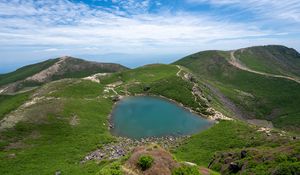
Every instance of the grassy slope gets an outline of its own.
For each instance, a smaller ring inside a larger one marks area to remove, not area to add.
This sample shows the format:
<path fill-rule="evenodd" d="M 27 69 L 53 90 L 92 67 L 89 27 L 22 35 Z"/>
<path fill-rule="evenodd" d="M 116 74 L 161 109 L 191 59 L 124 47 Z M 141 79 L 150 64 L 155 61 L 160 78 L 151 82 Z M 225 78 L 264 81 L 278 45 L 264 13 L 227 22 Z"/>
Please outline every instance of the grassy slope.
<path fill-rule="evenodd" d="M 286 127 L 296 129 L 300 124 L 299 117 L 297 117 L 300 113 L 298 106 L 300 103 L 300 85 L 294 82 L 278 78 L 271 78 L 240 70 L 230 65 L 224 57 L 228 57 L 230 55 L 226 52 L 212 51 L 203 52 L 197 53 L 182 59 L 174 63 L 185 66 L 195 73 L 199 78 L 205 82 L 208 82 L 216 87 L 242 109 L 247 112 L 249 116 L 256 118 L 267 119 L 273 121 L 276 127 Z M 248 96 L 240 92 L 245 92 L 253 96 Z M 282 123 L 283 119 L 285 123 Z"/>
<path fill-rule="evenodd" d="M 300 72 L 299 68 L 300 64 L 300 54 L 296 51 L 293 49 L 287 48 L 283 46 L 262 46 L 258 47 L 253 47 L 242 50 L 238 50 L 235 54 L 238 59 L 242 61 L 243 64 L 252 69 L 255 70 L 268 73 L 281 75 L 296 76 L 300 77 Z"/>
<path fill-rule="evenodd" d="M 0 86 L 15 82 L 18 82 L 12 86 L 8 88 L 8 93 L 13 93 L 28 89 L 28 88 L 35 87 L 39 86 L 47 82 L 67 78 L 81 78 L 89 76 L 98 73 L 109 73 L 116 72 L 129 69 L 119 64 L 107 63 L 100 63 L 87 61 L 80 59 L 69 57 L 62 62 L 58 72 L 54 73 L 54 75 L 49 74 L 50 76 L 45 81 L 41 82 L 36 81 L 32 80 L 22 81 L 29 77 L 34 75 L 48 68 L 58 61 L 61 58 L 52 59 L 39 63 L 23 67 L 13 72 L 6 74 L 0 74 Z"/>
<path fill-rule="evenodd" d="M 24 116 L 28 117 L 28 121 L 17 124 L 16 128 L 1 132 L 0 143 L 0 174 L 36 174 L 53 174 L 58 170 L 65 174 L 94 174 L 100 170 L 103 164 L 98 164 L 92 161 L 86 164 L 79 163 L 85 155 L 103 144 L 114 140 L 107 128 L 107 117 L 111 110 L 113 103 L 109 98 L 103 98 L 103 91 L 105 84 L 111 83 L 123 79 L 126 85 L 130 85 L 134 82 L 138 81 L 144 84 L 154 84 L 165 79 L 171 79 L 169 84 L 164 87 L 165 84 L 159 84 L 159 87 L 153 88 L 153 92 L 159 93 L 161 88 L 167 96 L 175 96 L 179 99 L 178 93 L 187 93 L 188 89 L 181 88 L 177 91 L 168 92 L 173 85 L 172 81 L 182 82 L 176 78 L 177 67 L 170 65 L 153 65 L 133 70 L 129 70 L 122 73 L 117 73 L 106 79 L 100 84 L 89 81 L 74 79 L 61 80 L 47 84 L 34 92 L 38 96 L 45 96 L 59 98 L 48 101 L 38 103 L 23 111 Z M 73 126 L 69 123 L 75 115 L 79 123 Z M 125 85 L 121 85 L 119 89 L 124 89 Z M 181 99 L 181 101 L 188 103 L 185 99 Z M 135 88 L 140 91 L 143 89 Z"/>
<path fill-rule="evenodd" d="M 0 86 L 11 83 L 21 80 L 23 80 L 28 77 L 33 75 L 51 66 L 56 62 L 59 60 L 57 59 L 52 59 L 39 63 L 35 64 L 26 66 L 19 69 L 13 72 L 5 74 L 1 74 L 0 77 Z"/>
<path fill-rule="evenodd" d="M 300 104 L 300 86 L 296 83 L 280 79 L 269 78 L 242 71 L 229 65 L 224 57 L 228 57 L 230 53 L 215 51 L 208 51 L 191 55 L 174 63 L 185 66 L 195 73 L 202 82 L 210 83 L 216 87 L 224 94 L 250 115 L 254 115 L 259 118 L 267 118 L 273 121 L 275 126 L 284 128 L 289 127 L 294 129 L 299 126 L 299 118 L 298 104 Z M 264 163 L 260 162 L 261 158 L 266 153 L 270 154 L 281 145 L 285 148 L 289 148 L 289 141 L 281 137 L 268 137 L 264 134 L 257 132 L 255 128 L 249 126 L 241 122 L 235 122 L 227 121 L 218 124 L 204 132 L 194 135 L 181 146 L 173 151 L 176 157 L 182 160 L 196 162 L 201 165 L 207 166 L 216 152 L 233 152 L 232 150 L 240 151 L 247 148 L 255 148 L 257 151 L 244 160 L 239 161 L 240 164 L 249 163 L 247 171 L 264 174 L 269 173 L 269 169 L 274 170 L 279 164 L 274 158 Z M 281 110 L 277 114 L 281 117 L 267 117 L 274 109 Z M 291 155 L 284 155 L 288 159 L 285 164 L 292 165 L 294 160 Z M 225 164 L 221 162 L 220 165 L 214 164 L 214 169 L 220 171 L 219 166 Z M 253 97 L 246 95 L 246 93 L 254 95 Z M 299 154 L 299 150 L 293 149 L 295 151 Z"/>
<path fill-rule="evenodd" d="M 126 89 L 131 95 L 138 94 L 161 95 L 170 99 L 174 100 L 192 108 L 201 112 L 205 112 L 205 105 L 199 106 L 199 103 L 203 103 L 199 98 L 197 102 L 195 102 L 194 97 L 191 92 L 193 85 L 191 82 L 184 81 L 179 77 L 175 75 L 179 70 L 176 66 L 172 65 L 162 65 L 157 64 L 155 65 L 149 65 L 132 70 L 125 71 L 120 73 L 117 73 L 108 78 L 105 78 L 100 81 L 103 83 L 112 83 L 118 81 L 124 82 L 123 85 L 117 88 L 117 89 L 121 95 Z M 146 87 L 149 90 L 145 90 Z"/>
<path fill-rule="evenodd" d="M 230 174 L 230 171 L 225 167 L 228 167 L 230 163 L 229 160 L 238 164 L 243 170 L 243 174 L 268 174 L 289 175 L 296 174 L 300 172 L 300 162 L 297 156 L 300 152 L 300 142 L 288 143 L 280 146 L 274 147 L 261 146 L 253 148 L 241 149 L 236 149 L 223 152 L 218 152 L 220 153 L 215 154 L 214 159 L 210 167 L 215 170 L 221 172 L 221 174 Z M 240 153 L 243 151 L 247 151 L 246 156 L 242 158 Z"/>
<path fill-rule="evenodd" d="M 143 83 L 151 82 L 164 78 L 176 75 L 178 69 L 177 67 L 172 65 L 155 64 L 153 65 L 148 65 L 131 70 L 124 71 L 119 73 L 116 73 L 109 77 L 102 80 L 102 83 L 107 84 L 112 83 L 118 81 L 123 81 L 127 83 L 138 82 L 145 82 Z"/>
<path fill-rule="evenodd" d="M 224 159 L 228 159 L 228 164 L 232 161 L 238 162 L 241 164 L 246 164 L 248 173 L 252 172 L 259 174 L 269 174 L 269 172 L 277 168 L 281 162 L 287 165 L 290 165 L 298 161 L 295 157 L 300 151 L 296 145 L 299 145 L 300 141 L 292 141 L 292 143 L 288 137 L 282 137 L 275 131 L 272 132 L 272 136 L 268 136 L 264 133 L 260 132 L 254 127 L 241 122 L 233 121 L 224 121 L 203 132 L 194 135 L 190 138 L 182 145 L 174 150 L 172 151 L 178 159 L 186 161 L 195 162 L 200 165 L 204 166 L 208 166 L 213 159 L 213 157 L 217 152 L 221 153 L 228 152 L 232 154 L 236 152 L 238 159 L 241 151 L 250 149 L 255 151 L 248 151 L 248 154 L 246 158 L 242 160 L 232 160 L 230 161 L 229 156 L 222 157 L 222 161 L 214 164 L 213 167 L 215 170 L 220 171 L 220 167 L 224 164 Z M 263 157 L 269 154 L 274 154 L 274 151 L 282 149 L 283 148 L 295 153 L 284 152 L 280 155 L 273 157 L 267 161 L 261 161 Z M 278 163 L 278 157 L 284 155 L 285 160 Z M 290 147 L 290 145 L 295 145 L 294 147 Z"/>
<path fill-rule="evenodd" d="M 0 95 L 0 120 L 7 114 L 21 105 L 27 100 L 30 94 L 31 93 L 23 93 L 14 96 L 8 95 Z"/>
<path fill-rule="evenodd" d="M 194 162 L 200 165 L 206 166 L 210 163 L 211 159 L 215 152 L 222 151 L 234 148 L 239 148 L 255 146 L 264 142 L 262 135 L 257 133 L 254 129 L 249 127 L 245 124 L 241 122 L 223 121 L 209 129 L 205 131 L 198 134 L 194 135 L 189 139 L 184 144 L 174 151 L 177 158 L 188 161 Z M 250 137 L 258 137 L 254 140 L 251 140 Z"/>
<path fill-rule="evenodd" d="M 54 83 L 55 87 L 48 85 L 44 88 L 55 89 L 58 91 L 48 96 L 60 97 L 60 100 L 56 100 L 57 106 L 52 106 L 50 102 L 45 106 L 37 104 L 28 112 L 34 115 L 45 108 L 62 108 L 56 112 L 50 112 L 40 118 L 36 118 L 30 122 L 20 123 L 13 129 L 1 133 L 2 135 L 1 140 L 8 142 L 2 145 L 0 155 L 0 170 L 1 174 L 35 174 L 54 174 L 55 170 L 59 170 L 66 174 L 95 174 L 100 166 L 92 162 L 81 166 L 79 162 L 88 152 L 94 149 L 99 145 L 113 140 L 107 129 L 107 118 L 112 106 L 112 101 L 102 98 L 97 98 L 103 89 L 102 85 L 97 84 L 89 81 L 76 81 L 73 83 L 67 82 Z M 23 143 L 21 148 L 14 149 L 4 149 L 9 143 L 15 143 L 19 141 Z M 68 123 L 75 115 L 78 121 L 78 125 L 73 126 Z M 16 158 L 9 158 L 9 154 L 15 154 Z M 45 93 L 48 91 L 44 89 Z"/>

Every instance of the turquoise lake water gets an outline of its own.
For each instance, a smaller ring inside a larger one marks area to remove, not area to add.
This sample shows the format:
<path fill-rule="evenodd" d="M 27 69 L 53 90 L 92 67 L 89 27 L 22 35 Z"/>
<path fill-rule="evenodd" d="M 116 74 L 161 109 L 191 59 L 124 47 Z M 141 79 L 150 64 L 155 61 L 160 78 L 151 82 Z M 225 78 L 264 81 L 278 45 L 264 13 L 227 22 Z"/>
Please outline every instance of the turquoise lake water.
<path fill-rule="evenodd" d="M 172 102 L 162 98 L 146 96 L 138 96 L 136 97 L 127 97 L 119 101 L 115 106 L 112 112 L 112 116 L 111 121 L 114 126 L 111 131 L 114 135 L 132 138 L 137 139 L 148 137 L 176 136 L 189 135 L 206 129 L 214 123 L 197 115 L 192 113 L 180 106 Z"/>

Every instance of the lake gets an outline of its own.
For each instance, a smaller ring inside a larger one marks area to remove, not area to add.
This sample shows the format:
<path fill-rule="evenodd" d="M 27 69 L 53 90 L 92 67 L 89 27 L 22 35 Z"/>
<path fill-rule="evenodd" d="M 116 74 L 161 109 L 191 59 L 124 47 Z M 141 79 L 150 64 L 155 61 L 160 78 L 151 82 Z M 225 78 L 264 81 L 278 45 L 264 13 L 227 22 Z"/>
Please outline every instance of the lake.
<path fill-rule="evenodd" d="M 137 139 L 148 137 L 176 136 L 180 136 L 193 134 L 206 129 L 214 123 L 212 121 L 205 119 L 195 114 L 190 112 L 184 108 L 171 101 L 167 100 L 163 98 L 148 96 L 137 96 L 135 97 L 126 97 L 119 101 L 115 106 L 112 112 L 111 121 L 114 127 L 111 130 L 112 134 L 114 135 Z"/>

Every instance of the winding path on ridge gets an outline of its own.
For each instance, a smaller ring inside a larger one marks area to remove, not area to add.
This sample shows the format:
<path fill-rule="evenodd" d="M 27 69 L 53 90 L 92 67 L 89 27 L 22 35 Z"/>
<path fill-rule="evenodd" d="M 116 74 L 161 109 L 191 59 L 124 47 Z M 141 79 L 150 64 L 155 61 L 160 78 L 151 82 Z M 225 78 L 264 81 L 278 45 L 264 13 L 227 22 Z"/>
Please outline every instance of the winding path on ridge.
<path fill-rule="evenodd" d="M 216 89 L 214 88 L 210 85 L 206 83 L 205 84 L 215 95 L 219 97 L 224 105 L 225 105 L 237 115 L 236 117 L 241 119 L 245 118 L 240 115 L 242 115 L 241 113 L 235 105 L 220 92 Z M 213 107 L 212 109 L 216 112 L 215 115 L 213 118 L 217 119 L 216 118 L 224 120 L 232 120 L 232 118 L 227 117 L 223 115 L 223 114 L 218 111 L 216 111 Z M 183 77 L 180 73 L 183 71 L 182 67 L 178 65 L 175 66 L 180 70 L 176 73 L 176 77 L 177 76 L 181 78 L 185 81 L 190 81 L 184 74 Z M 198 102 L 197 101 L 197 94 L 195 94 L 192 90 L 192 93 L 194 97 L 195 102 L 199 104 L 200 106 L 202 105 Z M 192 82 L 193 84 L 193 89 L 196 88 L 198 88 L 198 84 L 194 82 Z"/>
<path fill-rule="evenodd" d="M 229 63 L 234 66 L 242 70 L 247 71 L 249 72 L 258 74 L 270 77 L 281 78 L 282 78 L 294 81 L 300 84 L 300 79 L 292 77 L 281 75 L 272 74 L 258 71 L 254 70 L 251 69 L 242 64 L 234 55 L 235 51 L 231 51 L 230 54 L 230 58 Z"/>
<path fill-rule="evenodd" d="M 244 111 L 240 108 L 231 100 L 222 93 L 218 88 L 207 82 L 203 81 L 202 82 L 220 101 L 225 107 L 231 111 L 233 115 L 231 118 L 232 119 L 236 119 L 244 121 L 253 125 L 260 126 L 260 127 L 273 128 L 273 127 L 272 123 L 267 121 L 268 120 L 252 119 L 246 111 Z M 186 77 L 181 75 L 181 73 L 183 70 L 181 66 L 177 65 L 176 65 L 179 70 L 178 71 L 176 74 L 177 76 L 182 78 L 183 80 L 187 80 L 187 78 Z M 195 84 L 194 82 L 194 86 L 197 86 L 196 82 Z"/>
<path fill-rule="evenodd" d="M 180 70 L 176 73 L 176 77 L 177 76 L 181 78 L 185 81 L 189 81 L 185 76 L 181 76 L 180 74 L 183 70 L 181 66 L 177 65 L 175 66 Z M 198 103 L 197 100 L 197 99 L 196 95 L 192 92 L 192 93 L 194 97 L 194 101 L 197 103 Z M 193 84 L 193 88 L 198 86 L 196 83 L 192 82 Z"/>

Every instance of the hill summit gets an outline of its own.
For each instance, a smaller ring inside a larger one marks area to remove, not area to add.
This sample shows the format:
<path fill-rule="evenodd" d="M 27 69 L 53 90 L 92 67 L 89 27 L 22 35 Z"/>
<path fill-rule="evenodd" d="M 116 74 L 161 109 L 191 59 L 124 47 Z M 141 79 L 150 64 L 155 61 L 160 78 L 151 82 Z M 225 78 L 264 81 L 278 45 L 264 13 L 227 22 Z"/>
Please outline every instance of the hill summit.
<path fill-rule="evenodd" d="M 59 58 L 54 59 L 50 59 L 39 63 L 26 66 L 16 70 L 16 71 L 6 74 L 0 74 L 0 93 L 13 93 L 22 90 L 26 90 L 51 81 L 66 78 L 80 78 L 92 75 L 98 73 L 109 73 L 116 72 L 129 69 L 119 64 L 111 63 L 102 63 L 94 62 L 68 56 L 64 56 Z"/>

